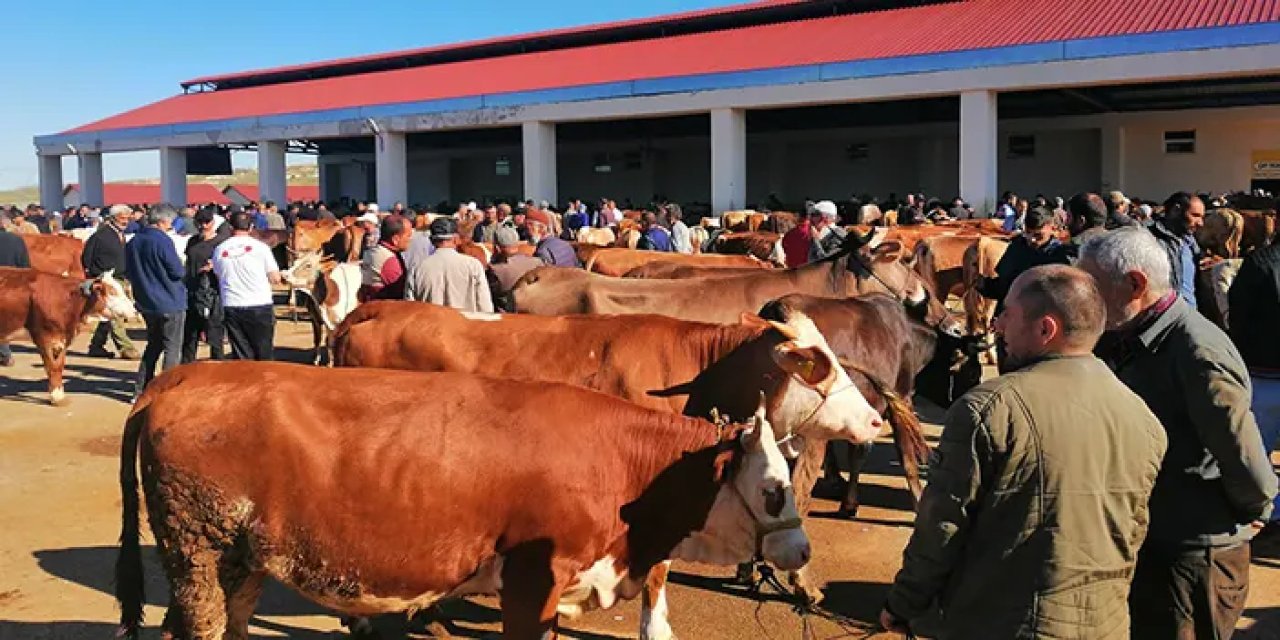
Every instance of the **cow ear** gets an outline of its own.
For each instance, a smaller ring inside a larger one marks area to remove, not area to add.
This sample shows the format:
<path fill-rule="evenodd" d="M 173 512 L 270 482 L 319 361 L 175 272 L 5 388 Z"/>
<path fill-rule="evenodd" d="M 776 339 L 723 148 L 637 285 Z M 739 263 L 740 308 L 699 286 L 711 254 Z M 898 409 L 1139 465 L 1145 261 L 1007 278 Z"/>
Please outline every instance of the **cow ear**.
<path fill-rule="evenodd" d="M 803 348 L 792 345 L 784 344 L 776 347 L 773 351 L 773 358 L 776 364 L 785 372 L 798 378 L 806 385 L 817 388 L 828 382 L 834 373 L 834 367 L 829 357 L 821 351 L 812 347 Z"/>

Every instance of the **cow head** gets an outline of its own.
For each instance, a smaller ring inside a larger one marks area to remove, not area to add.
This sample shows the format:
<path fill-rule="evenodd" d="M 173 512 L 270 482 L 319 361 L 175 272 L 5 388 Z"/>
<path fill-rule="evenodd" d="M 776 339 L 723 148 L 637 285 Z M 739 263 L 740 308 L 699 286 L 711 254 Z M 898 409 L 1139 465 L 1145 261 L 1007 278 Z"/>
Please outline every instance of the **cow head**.
<path fill-rule="evenodd" d="M 796 570 L 804 566 L 810 558 L 810 543 L 801 525 L 787 463 L 772 436 L 774 431 L 765 416 L 767 403 L 762 396 L 755 414 L 745 426 L 733 425 L 723 428 L 717 451 L 716 469 L 721 484 L 704 525 L 683 541 L 672 555 L 683 559 L 716 564 L 732 564 L 750 561 L 758 552 L 770 563 L 784 570 Z"/>
<path fill-rule="evenodd" d="M 296 255 L 292 265 L 281 274 L 286 283 L 296 288 L 306 288 L 315 282 L 321 271 L 322 263 L 322 254 L 318 251 L 306 251 Z"/>
<path fill-rule="evenodd" d="M 778 384 L 772 390 L 767 416 L 780 440 L 791 434 L 821 439 L 843 439 L 858 443 L 870 442 L 879 435 L 882 427 L 880 416 L 863 396 L 838 362 L 837 357 L 812 321 L 799 311 L 792 311 L 785 322 L 766 321 L 786 339 L 772 348 L 770 355 L 774 370 L 764 376 Z"/>
<path fill-rule="evenodd" d="M 110 319 L 133 320 L 140 316 L 133 302 L 129 298 L 120 282 L 114 278 L 113 271 L 109 270 L 94 279 L 83 281 L 80 286 L 81 292 L 87 300 L 86 308 L 89 315 L 100 315 Z"/>

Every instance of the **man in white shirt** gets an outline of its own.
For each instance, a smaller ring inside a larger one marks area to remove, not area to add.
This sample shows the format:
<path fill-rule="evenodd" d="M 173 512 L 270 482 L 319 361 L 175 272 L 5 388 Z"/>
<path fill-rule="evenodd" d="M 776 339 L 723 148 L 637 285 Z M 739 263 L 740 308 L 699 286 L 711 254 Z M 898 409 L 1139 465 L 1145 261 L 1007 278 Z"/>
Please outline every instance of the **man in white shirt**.
<path fill-rule="evenodd" d="M 218 280 L 224 308 L 224 324 L 231 346 L 233 358 L 244 360 L 273 360 L 274 318 L 272 286 L 283 281 L 269 246 L 250 236 L 253 217 L 241 211 L 230 215 L 232 236 L 217 246 L 213 253 L 212 266 Z"/>

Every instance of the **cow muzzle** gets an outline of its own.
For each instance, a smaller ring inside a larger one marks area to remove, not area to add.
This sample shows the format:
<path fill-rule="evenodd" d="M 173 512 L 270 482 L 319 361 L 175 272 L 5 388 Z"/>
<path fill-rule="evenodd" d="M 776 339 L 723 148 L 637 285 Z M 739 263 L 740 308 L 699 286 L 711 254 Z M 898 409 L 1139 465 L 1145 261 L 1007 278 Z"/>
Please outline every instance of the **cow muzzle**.
<path fill-rule="evenodd" d="M 758 523 L 759 550 L 766 561 L 785 571 L 794 571 L 804 567 L 811 559 L 811 549 L 810 542 L 802 527 L 800 518 L 793 518 L 770 523 Z"/>

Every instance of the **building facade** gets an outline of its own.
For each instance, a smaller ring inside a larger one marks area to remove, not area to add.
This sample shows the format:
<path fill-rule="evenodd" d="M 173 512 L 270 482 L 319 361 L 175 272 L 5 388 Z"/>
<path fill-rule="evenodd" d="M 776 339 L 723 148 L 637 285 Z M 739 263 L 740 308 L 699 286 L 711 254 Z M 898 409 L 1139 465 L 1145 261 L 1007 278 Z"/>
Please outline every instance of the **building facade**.
<path fill-rule="evenodd" d="M 84 201 L 101 199 L 103 153 L 159 148 L 165 199 L 185 203 L 188 149 L 256 148 L 262 199 L 286 200 L 285 151 L 302 147 L 319 155 L 321 197 L 421 204 L 486 199 L 589 200 L 608 197 L 641 205 L 656 196 L 726 211 L 760 204 L 920 191 L 946 199 L 959 194 L 981 211 L 991 211 L 1002 190 L 1067 196 L 1081 190 L 1114 190 L 1157 200 L 1178 189 L 1219 192 L 1280 186 L 1268 172 L 1280 157 L 1280 0 L 767 0 L 722 9 L 192 80 L 180 95 L 65 132 L 35 138 L 45 205 L 62 201 L 61 155 L 77 155 Z"/>

